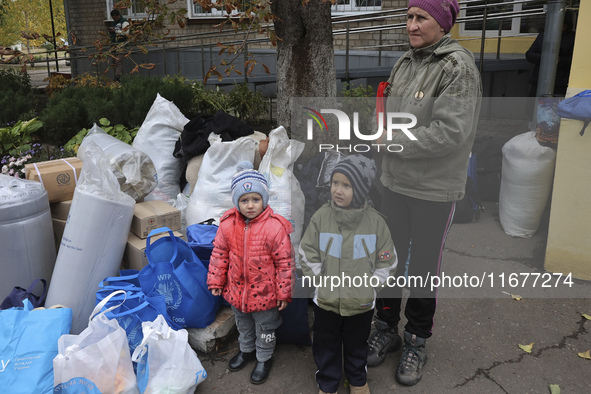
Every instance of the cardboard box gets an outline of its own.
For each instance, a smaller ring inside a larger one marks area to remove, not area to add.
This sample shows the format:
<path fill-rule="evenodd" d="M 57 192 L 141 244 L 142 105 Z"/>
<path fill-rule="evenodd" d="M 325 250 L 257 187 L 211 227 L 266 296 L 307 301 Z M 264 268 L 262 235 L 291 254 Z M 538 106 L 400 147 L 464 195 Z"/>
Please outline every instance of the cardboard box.
<path fill-rule="evenodd" d="M 82 167 L 82 161 L 74 157 L 72 158 L 61 159 L 30 164 L 25 164 L 25 173 L 26 179 L 41 182 L 44 187 L 47 191 L 50 203 L 64 201 L 72 199 L 76 184 L 79 178 Z"/>
<path fill-rule="evenodd" d="M 59 246 L 60 248 L 61 241 L 65 228 L 66 224 L 66 220 L 64 220 L 56 219 L 52 218 L 52 222 L 54 237 L 56 250 L 56 254 L 59 250 Z"/>
<path fill-rule="evenodd" d="M 73 200 L 66 200 L 68 201 L 63 201 L 50 204 L 50 207 L 52 219 L 67 220 L 72 201 Z"/>
<path fill-rule="evenodd" d="M 180 210 L 160 200 L 154 200 L 140 203 L 136 203 L 130 231 L 137 236 L 145 239 L 153 229 L 163 227 L 167 227 L 173 231 L 179 231 L 181 228 L 181 214 Z"/>
<path fill-rule="evenodd" d="M 146 239 L 139 238 L 134 234 L 130 232 L 128 238 L 124 254 L 122 265 L 123 269 L 135 269 L 140 270 L 149 263 L 145 254 L 146 244 Z M 169 236 L 169 233 L 162 233 L 150 238 L 152 243 L 158 239 L 165 236 Z M 176 231 L 172 234 L 182 239 L 182 233 Z"/>

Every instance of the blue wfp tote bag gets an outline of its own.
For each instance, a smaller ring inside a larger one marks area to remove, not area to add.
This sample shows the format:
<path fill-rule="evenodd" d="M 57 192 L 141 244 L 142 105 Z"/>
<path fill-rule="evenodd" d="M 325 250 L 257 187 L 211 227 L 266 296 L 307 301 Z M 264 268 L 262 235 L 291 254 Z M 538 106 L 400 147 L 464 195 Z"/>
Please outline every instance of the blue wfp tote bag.
<path fill-rule="evenodd" d="M 72 321 L 72 309 L 57 307 L 53 308 L 34 310 L 29 300 L 25 299 L 22 306 L 0 311 L 0 386 L 4 392 L 15 394 L 40 394 L 53 393 L 54 378 L 53 371 L 53 360 L 58 354 L 58 339 L 65 334 L 69 334 Z"/>
<path fill-rule="evenodd" d="M 140 271 L 138 278 L 143 292 L 148 296 L 164 295 L 168 314 L 173 323 L 183 328 L 203 328 L 209 326 L 213 321 L 221 303 L 221 297 L 213 296 L 207 288 L 207 270 L 186 242 L 175 236 L 170 229 L 165 227 L 152 230 L 146 240 L 147 244 L 145 252 L 149 264 Z M 152 243 L 150 237 L 163 232 L 168 232 L 169 236 L 160 238 Z"/>

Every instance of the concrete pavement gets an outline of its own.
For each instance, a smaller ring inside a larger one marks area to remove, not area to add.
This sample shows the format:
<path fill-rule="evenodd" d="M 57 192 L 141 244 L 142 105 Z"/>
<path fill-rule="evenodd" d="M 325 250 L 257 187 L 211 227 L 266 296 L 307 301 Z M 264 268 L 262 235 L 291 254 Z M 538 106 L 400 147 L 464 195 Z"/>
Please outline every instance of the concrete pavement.
<path fill-rule="evenodd" d="M 498 219 L 498 204 L 485 202 L 486 209 L 477 223 L 453 225 L 446 245 L 442 271 L 451 277 L 485 277 L 483 286 L 476 288 L 457 287 L 440 289 L 433 337 L 427 341 L 428 359 L 421 382 L 412 387 L 401 386 L 395 381 L 394 374 L 402 351 L 390 354 L 383 365 L 368 370 L 369 385 L 372 393 L 398 392 L 409 393 L 550 393 L 549 384 L 557 384 L 563 393 L 591 393 L 591 361 L 577 355 L 591 349 L 591 322 L 582 317 L 583 312 L 591 316 L 591 283 L 575 279 L 569 286 L 561 277 L 558 287 L 542 287 L 543 284 L 554 286 L 557 278 L 543 270 L 543 260 L 547 234 L 545 226 L 532 237 L 527 239 L 510 237 L 504 233 Z M 318 393 L 314 378 L 315 366 L 311 347 L 281 344 L 276 349 L 274 367 L 267 382 L 259 386 L 252 385 L 248 380 L 254 364 L 234 373 L 227 371 L 227 363 L 238 349 L 237 335 L 233 335 L 230 340 L 220 345 L 219 349 L 209 354 L 198 354 L 209 376 L 197 389 L 196 393 L 222 392 L 231 393 Z M 527 354 L 519 346 L 533 343 L 532 352 Z M 342 380 L 338 393 L 349 393 Z M 509 275 L 513 273 L 518 282 L 509 282 Z M 538 282 L 532 285 L 535 273 L 540 274 Z M 518 302 L 510 294 L 522 296 Z M 505 275 L 504 288 L 499 280 Z M 523 278 L 530 273 L 523 287 Z"/>

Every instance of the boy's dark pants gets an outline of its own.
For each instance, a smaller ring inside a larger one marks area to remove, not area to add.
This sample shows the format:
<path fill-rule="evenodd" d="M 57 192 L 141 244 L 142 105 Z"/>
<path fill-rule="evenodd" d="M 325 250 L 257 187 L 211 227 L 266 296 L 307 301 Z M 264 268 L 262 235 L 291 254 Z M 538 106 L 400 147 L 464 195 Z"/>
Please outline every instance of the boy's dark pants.
<path fill-rule="evenodd" d="M 346 317 L 323 309 L 314 304 L 314 319 L 313 356 L 318 368 L 315 378 L 321 391 L 332 393 L 337 391 L 342 374 L 344 357 L 344 367 L 345 375 L 352 386 L 364 386 L 367 381 L 367 374 L 366 369 L 368 350 L 368 345 L 367 341 L 369 336 L 373 314 L 373 310 L 360 314 Z"/>

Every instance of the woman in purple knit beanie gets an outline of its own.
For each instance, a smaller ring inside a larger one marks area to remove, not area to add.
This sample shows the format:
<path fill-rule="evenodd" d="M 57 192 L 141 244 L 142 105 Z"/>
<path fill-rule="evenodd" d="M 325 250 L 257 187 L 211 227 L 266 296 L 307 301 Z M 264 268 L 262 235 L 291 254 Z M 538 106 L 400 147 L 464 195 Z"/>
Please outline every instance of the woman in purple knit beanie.
<path fill-rule="evenodd" d="M 403 149 L 396 153 L 383 152 L 380 181 L 384 185 L 380 211 L 385 216 L 400 263 L 408 260 L 408 278 L 418 278 L 423 283 L 434 277 L 439 277 L 445 240 L 453 220 L 456 202 L 464 197 L 469 156 L 475 136 L 482 93 L 481 79 L 472 54 L 451 37 L 451 31 L 460 10 L 456 0 L 409 0 L 406 25 L 410 48 L 395 64 L 383 93 L 386 98 L 385 111 L 389 113 L 410 113 L 417 117 L 417 125 L 410 130 L 417 140 L 411 140 L 403 133 L 394 133 L 387 142 L 402 145 Z M 411 386 L 419 382 L 427 359 L 426 342 L 433 335 L 434 318 L 437 302 L 437 290 L 406 283 L 410 293 L 403 312 L 407 320 L 403 332 L 399 332 L 402 308 L 402 287 L 388 287 L 381 291 L 376 302 L 375 328 L 369 339 L 368 366 L 373 367 L 383 363 L 387 354 L 404 346 L 395 377 L 400 384 Z M 404 279 L 405 269 L 399 269 L 396 275 Z"/>

